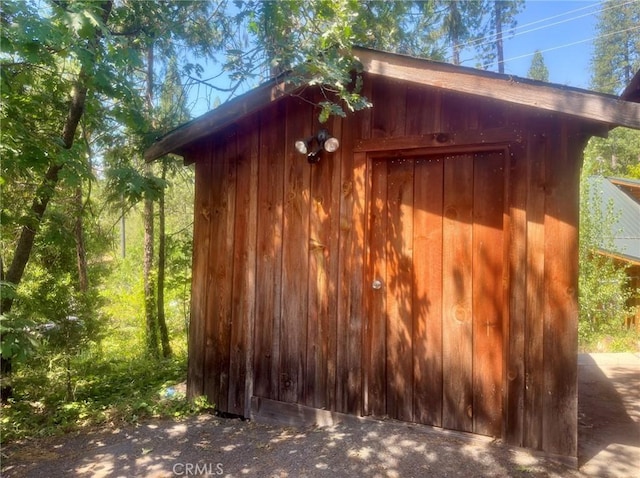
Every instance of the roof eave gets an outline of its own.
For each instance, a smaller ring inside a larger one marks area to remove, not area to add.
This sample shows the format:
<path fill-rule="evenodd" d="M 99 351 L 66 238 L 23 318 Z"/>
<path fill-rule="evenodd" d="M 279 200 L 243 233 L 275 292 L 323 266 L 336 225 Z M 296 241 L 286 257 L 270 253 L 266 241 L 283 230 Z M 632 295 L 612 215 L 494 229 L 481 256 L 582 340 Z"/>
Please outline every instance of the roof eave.
<path fill-rule="evenodd" d="M 161 138 L 147 149 L 144 154 L 144 159 L 149 162 L 169 153 L 180 151 L 183 147 L 205 137 L 215 130 L 219 130 L 243 117 L 256 111 L 270 103 L 287 95 L 300 87 L 295 85 L 273 79 L 244 94 L 229 101 L 193 120 L 178 127 Z"/>
<path fill-rule="evenodd" d="M 452 91 L 474 95 L 557 113 L 563 113 L 586 121 L 640 129 L 640 104 L 625 101 L 617 97 L 574 88 L 533 81 L 512 76 L 494 73 L 406 56 L 358 48 L 354 50 L 366 72 Z M 425 69 L 427 63 L 429 68 Z"/>
<path fill-rule="evenodd" d="M 631 196 L 640 204 L 640 181 L 627 178 L 609 177 L 607 179 L 613 184 L 617 186 L 627 194 Z"/>
<path fill-rule="evenodd" d="M 590 123 L 604 125 L 608 127 L 621 126 L 640 129 L 640 104 L 626 101 L 613 96 L 490 72 L 412 57 L 361 48 L 354 48 L 354 54 L 362 64 L 364 72 L 456 92 L 468 94 L 551 112 L 566 114 Z M 250 114 L 301 87 L 279 79 L 268 82 L 234 99 L 170 132 L 148 148 L 144 155 L 145 160 L 152 161 L 168 153 L 183 151 L 185 146 L 229 125 L 244 116 Z"/>
<path fill-rule="evenodd" d="M 599 254 L 619 261 L 625 262 L 631 265 L 640 266 L 640 257 L 637 257 L 617 252 L 609 251 L 605 249 L 599 248 L 595 251 Z"/>

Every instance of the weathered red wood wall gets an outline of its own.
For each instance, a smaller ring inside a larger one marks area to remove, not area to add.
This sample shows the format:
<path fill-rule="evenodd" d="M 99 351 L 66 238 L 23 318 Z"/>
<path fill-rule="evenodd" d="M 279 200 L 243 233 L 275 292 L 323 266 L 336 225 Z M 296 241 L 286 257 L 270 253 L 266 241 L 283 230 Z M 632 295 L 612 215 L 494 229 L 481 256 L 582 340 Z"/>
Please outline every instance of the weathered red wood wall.
<path fill-rule="evenodd" d="M 376 415 L 501 437 L 510 443 L 575 457 L 577 450 L 577 274 L 578 175 L 585 136 L 574 120 L 376 77 L 366 77 L 366 93 L 375 105 L 372 110 L 330 120 L 327 128 L 342 142 L 339 150 L 311 166 L 294 148 L 294 141 L 318 131 L 317 113 L 308 101 L 288 96 L 198 144 L 186 156 L 195 163 L 196 177 L 192 304 L 189 343 L 189 396 L 206 394 L 221 411 L 249 416 L 252 397 L 359 415 Z M 381 279 L 382 289 L 371 288 L 375 279 Z"/>

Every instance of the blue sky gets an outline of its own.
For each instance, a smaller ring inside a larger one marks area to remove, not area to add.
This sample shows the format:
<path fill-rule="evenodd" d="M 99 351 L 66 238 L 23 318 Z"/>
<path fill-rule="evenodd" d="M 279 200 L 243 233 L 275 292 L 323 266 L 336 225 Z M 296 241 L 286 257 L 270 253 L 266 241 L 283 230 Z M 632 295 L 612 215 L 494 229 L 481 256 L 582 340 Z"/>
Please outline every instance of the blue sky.
<path fill-rule="evenodd" d="M 526 0 L 524 10 L 517 16 L 518 24 L 513 32 L 506 31 L 504 46 L 505 50 L 505 73 L 526 78 L 535 49 L 541 50 L 550 75 L 549 82 L 589 89 L 591 73 L 590 66 L 593 50 L 593 38 L 597 35 L 596 28 L 598 14 L 604 6 L 601 1 L 567 0 Z M 200 115 L 209 109 L 211 98 L 199 97 L 192 91 L 191 96 L 194 116 Z M 462 53 L 461 58 L 463 65 L 473 67 L 477 65 L 472 53 L 466 54 Z M 220 95 L 220 100 L 225 101 L 226 95 Z M 490 70 L 497 71 L 495 64 Z M 239 93 L 246 91 L 244 87 Z"/>
<path fill-rule="evenodd" d="M 597 35 L 596 28 L 598 13 L 604 6 L 598 1 L 548 0 L 528 0 L 525 4 L 525 9 L 518 17 L 518 24 L 513 36 L 505 38 L 505 60 L 514 59 L 505 63 L 505 73 L 521 76 L 526 76 L 531 63 L 532 53 L 537 49 L 541 50 L 550 75 L 550 82 L 588 89 L 590 82 L 590 63 L 593 51 L 593 38 Z M 471 62 L 468 66 L 474 66 Z"/>

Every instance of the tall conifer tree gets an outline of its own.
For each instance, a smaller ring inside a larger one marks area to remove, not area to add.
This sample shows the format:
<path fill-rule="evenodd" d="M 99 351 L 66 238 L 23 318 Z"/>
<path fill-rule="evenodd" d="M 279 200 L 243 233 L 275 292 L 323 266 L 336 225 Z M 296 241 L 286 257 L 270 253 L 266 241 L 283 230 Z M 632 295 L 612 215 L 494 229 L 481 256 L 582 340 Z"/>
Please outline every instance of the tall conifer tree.
<path fill-rule="evenodd" d="M 603 3 L 596 28 L 597 37 L 594 43 L 594 52 L 592 62 L 592 72 L 591 88 L 604 93 L 619 94 L 629 83 L 634 74 L 640 69 L 640 2 L 624 0 L 608 0 Z"/>
<path fill-rule="evenodd" d="M 591 88 L 600 92 L 618 95 L 624 90 L 640 67 L 640 2 L 624 0 L 607 0 L 602 6 L 596 27 L 598 36 L 594 43 L 592 62 Z M 585 152 L 585 168 L 598 174 L 636 177 L 640 176 L 640 131 L 626 128 L 616 128 L 609 133 L 609 138 L 592 138 Z"/>
<path fill-rule="evenodd" d="M 537 49 L 532 59 L 532 62 L 527 74 L 528 78 L 540 81 L 549 82 L 549 71 L 546 66 L 542 53 Z"/>

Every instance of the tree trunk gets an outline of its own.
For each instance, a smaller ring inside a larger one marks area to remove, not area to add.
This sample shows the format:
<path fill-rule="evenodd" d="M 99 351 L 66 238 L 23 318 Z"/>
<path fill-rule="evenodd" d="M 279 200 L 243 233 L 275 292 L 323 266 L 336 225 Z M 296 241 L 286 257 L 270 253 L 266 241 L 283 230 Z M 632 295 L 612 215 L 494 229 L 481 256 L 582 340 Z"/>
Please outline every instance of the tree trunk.
<path fill-rule="evenodd" d="M 41 184 L 38 188 L 31 207 L 31 222 L 23 227 L 13 256 L 11 264 L 7 272 L 5 280 L 17 287 L 21 281 L 24 271 L 32 250 L 36 233 L 49 202 L 53 196 L 63 165 L 53 163 L 48 169 Z M 83 65 L 73 88 L 68 113 L 63 127 L 61 136 L 64 149 L 70 149 L 73 145 L 79 122 L 83 114 L 88 89 L 87 85 L 88 76 L 87 67 Z M 0 305 L 0 313 L 9 313 L 13 303 L 13 297 L 2 298 Z M 103 2 L 103 20 L 106 24 L 112 8 L 112 1 Z M 96 28 L 96 36 L 92 44 L 96 44 L 101 34 L 100 30 Z"/>
<path fill-rule="evenodd" d="M 159 202 L 159 232 L 158 255 L 157 290 L 157 314 L 162 350 L 163 357 L 167 358 L 171 356 L 171 351 L 165 315 L 164 294 L 165 273 L 166 263 L 166 241 L 165 194 L 163 189 L 160 195 Z M 165 159 L 162 163 L 162 172 L 161 176 L 164 182 L 166 175 L 167 165 Z"/>
<path fill-rule="evenodd" d="M 147 349 L 150 354 L 156 358 L 159 354 L 159 350 L 156 315 L 154 282 L 152 277 L 154 246 L 153 248 L 154 236 L 154 232 L 153 201 L 149 198 L 145 198 L 144 203 L 144 247 L 143 270 L 144 292 L 145 314 L 147 345 Z M 148 171 L 146 176 L 150 176 L 150 165 L 144 166 Z"/>
<path fill-rule="evenodd" d="M 154 241 L 154 223 L 153 202 L 148 192 L 144 201 L 144 249 L 143 272 L 147 342 L 147 348 L 151 355 L 155 357 L 159 356 L 158 332 L 156 311 L 155 292 L 154 282 L 152 276 L 153 269 Z M 148 48 L 147 63 L 147 105 L 150 116 L 153 108 L 153 67 L 154 63 L 153 44 Z M 151 179 L 152 175 L 151 164 L 145 163 L 144 168 L 146 177 Z"/>
<path fill-rule="evenodd" d="M 84 236 L 83 217 L 83 206 L 82 187 L 78 185 L 75 192 L 75 198 L 76 219 L 74 228 L 74 232 L 76 245 L 76 254 L 78 274 L 78 290 L 82 293 L 87 293 L 89 286 L 88 271 Z"/>
<path fill-rule="evenodd" d="M 30 223 L 23 226 L 11 263 L 5 277 L 5 281 L 12 284 L 17 287 L 21 281 L 24 271 L 32 250 L 37 230 L 48 204 L 54 193 L 55 187 L 59 179 L 59 173 L 63 165 L 51 165 L 47 171 L 39 188 L 38 188 L 30 210 Z M 0 313 L 7 314 L 10 310 L 13 304 L 13 294 L 3 298 L 0 303 Z"/>
<path fill-rule="evenodd" d="M 31 208 L 30 223 L 23 226 L 10 266 L 7 272 L 5 280 L 17 287 L 20 283 L 33 248 L 36 233 L 49 202 L 53 196 L 59 179 L 59 173 L 64 165 L 55 163 L 50 165 L 41 183 L 36 192 Z M 62 129 L 62 141 L 64 149 L 71 149 L 79 122 L 83 114 L 88 89 L 87 84 L 88 77 L 87 66 L 83 65 L 73 88 L 68 113 Z M 13 295 L 0 299 L 0 314 L 7 314 L 13 306 Z M 2 357 L 0 361 L 3 376 L 11 375 L 12 365 L 10 358 Z M 102 3 L 102 20 L 106 24 L 112 8 L 112 1 Z M 10 386 L 3 385 L 0 390 L 3 399 L 11 395 Z M 101 30 L 96 28 L 95 37 L 91 43 L 95 47 L 101 34 Z"/>
<path fill-rule="evenodd" d="M 460 30 L 465 27 L 461 23 L 461 14 L 458 5 L 455 1 L 449 2 L 449 30 L 448 34 L 452 45 L 453 57 L 453 64 L 460 65 L 460 51 L 461 47 L 460 42 Z"/>
<path fill-rule="evenodd" d="M 498 59 L 498 69 L 499 73 L 504 73 L 504 53 L 503 48 L 502 19 L 502 1 L 495 1 L 495 18 L 496 22 L 495 26 L 496 30 L 496 47 Z"/>
<path fill-rule="evenodd" d="M 120 233 L 121 255 L 123 259 L 126 257 L 126 217 L 125 219 L 126 214 L 126 210 L 125 205 L 124 196 L 123 194 L 122 201 L 123 205 L 122 210 L 122 215 L 120 220 L 121 226 Z"/>
<path fill-rule="evenodd" d="M 453 50 L 453 64 L 455 65 L 459 65 L 461 64 L 460 55 L 460 45 L 456 42 L 458 41 L 454 41 Z"/>

